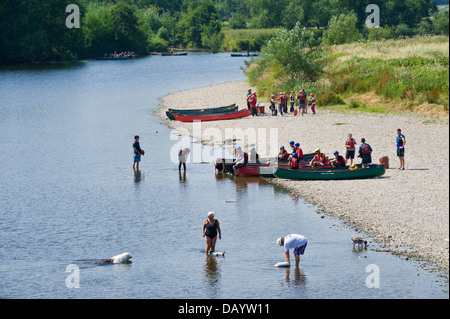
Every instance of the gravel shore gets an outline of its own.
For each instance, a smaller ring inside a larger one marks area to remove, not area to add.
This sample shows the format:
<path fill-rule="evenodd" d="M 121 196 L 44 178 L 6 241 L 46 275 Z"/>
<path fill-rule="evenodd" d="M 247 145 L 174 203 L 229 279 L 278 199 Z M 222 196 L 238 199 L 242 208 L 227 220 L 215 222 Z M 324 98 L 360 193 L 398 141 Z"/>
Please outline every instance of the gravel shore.
<path fill-rule="evenodd" d="M 258 136 L 256 144 L 245 140 L 240 144 L 246 150 L 255 144 L 258 153 L 263 144 L 275 156 L 280 145 L 288 146 L 289 141 L 293 140 L 300 143 L 304 153 L 308 153 L 319 147 L 330 158 L 336 149 L 345 156 L 344 144 L 348 133 L 352 133 L 358 144 L 363 136 L 373 149 L 372 160 L 377 163 L 380 156 L 389 156 L 390 167 L 382 178 L 361 180 L 325 181 L 295 181 L 270 178 L 270 182 L 285 187 L 305 200 L 318 206 L 327 214 L 344 220 L 349 224 L 371 236 L 375 241 L 383 245 L 386 251 L 435 264 L 438 269 L 448 273 L 449 261 L 449 127 L 447 123 L 434 122 L 420 115 L 388 115 L 361 113 L 345 113 L 327 110 L 316 106 L 317 115 L 308 114 L 295 117 L 290 113 L 283 117 L 262 116 L 223 121 L 202 122 L 200 131 L 193 129 L 193 124 L 167 120 L 165 112 L 168 108 L 195 108 L 220 106 L 236 103 L 240 109 L 246 109 L 246 94 L 249 84 L 245 81 L 218 84 L 201 88 L 173 93 L 161 99 L 161 108 L 155 112 L 167 122 L 168 126 L 187 133 L 200 140 L 206 129 L 220 130 L 221 142 L 209 136 L 205 143 L 223 142 L 227 129 L 240 128 L 245 129 L 250 128 L 257 132 L 267 132 L 277 128 L 277 145 L 273 146 L 273 134 Z M 399 163 L 396 153 L 395 141 L 397 128 L 401 128 L 406 138 L 405 156 L 406 170 L 397 170 Z M 266 113 L 268 112 L 268 102 L 264 101 Z M 360 163 L 358 157 L 355 162 Z"/>

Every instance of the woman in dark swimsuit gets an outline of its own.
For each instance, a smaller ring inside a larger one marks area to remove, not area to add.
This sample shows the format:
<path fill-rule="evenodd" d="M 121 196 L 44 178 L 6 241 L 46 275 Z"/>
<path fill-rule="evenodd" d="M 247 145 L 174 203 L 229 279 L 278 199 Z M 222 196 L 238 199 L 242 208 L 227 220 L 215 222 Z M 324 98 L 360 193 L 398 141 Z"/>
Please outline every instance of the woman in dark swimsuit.
<path fill-rule="evenodd" d="M 215 246 L 217 238 L 217 232 L 219 236 L 219 239 L 221 239 L 221 231 L 218 220 L 214 220 L 214 212 L 209 212 L 208 214 L 208 218 L 204 221 L 202 229 L 202 234 L 205 239 L 206 243 L 206 248 L 205 252 L 207 255 L 215 251 Z"/>

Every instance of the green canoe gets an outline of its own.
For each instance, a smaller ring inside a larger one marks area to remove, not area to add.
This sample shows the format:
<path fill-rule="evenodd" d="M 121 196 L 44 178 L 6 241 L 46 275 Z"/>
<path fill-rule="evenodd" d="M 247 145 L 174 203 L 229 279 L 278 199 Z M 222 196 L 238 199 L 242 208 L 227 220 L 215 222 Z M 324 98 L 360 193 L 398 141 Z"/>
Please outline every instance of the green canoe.
<path fill-rule="evenodd" d="M 358 169 L 354 170 L 350 170 L 348 166 L 341 168 L 314 168 L 308 167 L 297 169 L 277 168 L 273 166 L 273 175 L 276 177 L 285 179 L 306 180 L 334 180 L 357 179 L 363 179 L 377 177 L 381 176 L 385 174 L 385 165 L 373 165 L 366 168 L 362 168 L 361 165 L 357 165 Z M 265 169 L 263 176 L 269 177 L 271 173 L 266 170 Z"/>

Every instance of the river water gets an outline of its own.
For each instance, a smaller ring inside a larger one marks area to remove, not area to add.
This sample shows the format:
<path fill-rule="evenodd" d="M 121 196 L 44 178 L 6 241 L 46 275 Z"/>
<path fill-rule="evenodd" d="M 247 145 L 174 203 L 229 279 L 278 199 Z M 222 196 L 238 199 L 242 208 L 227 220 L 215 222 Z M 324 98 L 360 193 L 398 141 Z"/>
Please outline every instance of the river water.
<path fill-rule="evenodd" d="M 177 142 L 162 120 L 154 115 L 161 97 L 169 93 L 227 81 L 244 80 L 243 60 L 226 54 L 193 53 L 183 57 L 152 56 L 128 61 L 83 61 L 75 63 L 0 68 L 0 292 L 1 298 L 236 298 L 302 299 L 311 298 L 448 298 L 448 282 L 437 274 L 422 269 L 418 263 L 373 250 L 379 246 L 371 242 L 368 250 L 353 250 L 350 239 L 356 232 L 335 219 L 321 215 L 317 208 L 257 178 L 233 178 L 216 175 L 211 163 L 188 164 L 187 174 L 181 176 L 168 154 Z M 284 260 L 284 250 L 276 245 L 276 237 L 299 232 L 308 238 L 308 246 L 299 269 L 275 269 L 274 264 Z M 217 242 L 217 250 L 226 250 L 226 257 L 218 258 L 205 256 L 201 228 L 208 211 L 215 211 L 222 228 L 223 238 Z M 132 143 L 135 133 L 141 136 L 141 147 L 146 151 L 137 174 L 132 169 Z M 133 264 L 96 266 L 96 260 L 113 256 L 123 252 L 132 253 Z"/>

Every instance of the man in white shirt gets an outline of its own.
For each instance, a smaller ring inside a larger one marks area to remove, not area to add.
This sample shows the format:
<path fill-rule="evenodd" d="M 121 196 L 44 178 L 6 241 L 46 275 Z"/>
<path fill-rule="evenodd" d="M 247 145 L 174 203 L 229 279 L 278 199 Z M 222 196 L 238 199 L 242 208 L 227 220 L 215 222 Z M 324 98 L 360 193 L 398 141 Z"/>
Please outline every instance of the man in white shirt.
<path fill-rule="evenodd" d="M 278 238 L 277 241 L 277 245 L 280 246 L 284 246 L 285 250 L 285 262 L 291 263 L 290 262 L 289 249 L 293 248 L 294 249 L 295 265 L 297 268 L 299 265 L 300 259 L 300 255 L 303 255 L 306 247 L 307 245 L 307 240 L 304 236 L 297 234 L 291 234 L 284 237 Z"/>

